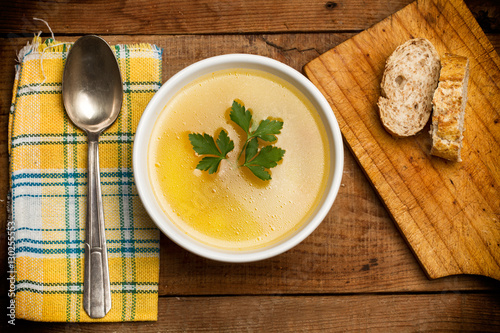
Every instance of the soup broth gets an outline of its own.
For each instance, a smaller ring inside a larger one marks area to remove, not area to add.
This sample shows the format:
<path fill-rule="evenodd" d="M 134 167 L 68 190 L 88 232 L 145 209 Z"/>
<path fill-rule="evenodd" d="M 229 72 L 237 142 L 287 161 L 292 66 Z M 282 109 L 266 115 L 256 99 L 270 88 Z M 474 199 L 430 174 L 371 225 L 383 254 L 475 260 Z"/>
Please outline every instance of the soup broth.
<path fill-rule="evenodd" d="M 216 71 L 200 78 L 186 86 L 169 101 L 156 122 L 148 149 L 148 162 L 150 179 L 155 194 L 166 215 L 186 234 L 208 245 L 229 250 L 248 250 L 273 244 L 286 237 L 299 228 L 315 210 L 321 198 L 330 169 L 330 154 L 325 130 L 317 113 L 309 101 L 294 87 L 282 79 L 262 71 L 243 69 Z M 277 141 L 272 144 L 286 151 L 282 161 L 269 171 L 273 179 L 267 181 L 260 180 L 245 167 L 239 167 L 238 157 L 246 138 L 245 133 L 230 119 L 229 114 L 233 100 L 237 100 L 252 112 L 254 125 L 269 117 L 283 121 L 283 127 Z M 207 133 L 216 139 L 221 129 L 225 129 L 235 146 L 226 159 L 221 161 L 218 171 L 212 174 L 195 168 L 201 158 L 195 153 L 189 139 L 189 133 Z"/>

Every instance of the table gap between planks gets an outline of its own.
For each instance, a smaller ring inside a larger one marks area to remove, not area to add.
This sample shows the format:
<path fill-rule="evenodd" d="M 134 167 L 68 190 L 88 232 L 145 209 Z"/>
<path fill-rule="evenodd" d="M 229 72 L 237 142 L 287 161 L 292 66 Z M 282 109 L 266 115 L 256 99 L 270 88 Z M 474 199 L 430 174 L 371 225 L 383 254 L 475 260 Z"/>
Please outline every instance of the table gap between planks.
<path fill-rule="evenodd" d="M 80 324 L 16 322 L 16 329 L 50 331 L 117 331 L 278 331 L 315 330 L 364 331 L 469 330 L 500 331 L 500 282 L 477 276 L 455 276 L 429 281 L 346 145 L 343 181 L 337 199 L 326 219 L 316 231 L 297 247 L 277 257 L 261 262 L 245 264 L 227 264 L 209 261 L 186 252 L 162 235 L 159 292 L 159 320 L 153 323 Z M 226 53 L 252 53 L 274 58 L 300 71 L 306 63 L 409 4 L 408 0 L 380 1 L 246 1 L 242 0 L 210 1 L 193 1 L 181 0 L 162 3 L 150 0 L 132 1 L 21 1 L 0 3 L 0 187 L 0 298 L 3 309 L 7 307 L 7 291 L 6 198 L 9 186 L 9 172 L 7 146 L 7 128 L 16 54 L 40 30 L 45 38 L 50 36 L 48 28 L 34 17 L 47 20 L 58 41 L 74 41 L 83 34 L 99 34 L 111 44 L 144 42 L 153 43 L 163 48 L 163 82 L 181 69 L 201 59 Z M 500 52 L 500 5 L 494 1 L 467 0 L 466 4 L 473 13 L 496 50 Z M 1 319 L 0 328 L 6 327 L 6 319 Z"/>

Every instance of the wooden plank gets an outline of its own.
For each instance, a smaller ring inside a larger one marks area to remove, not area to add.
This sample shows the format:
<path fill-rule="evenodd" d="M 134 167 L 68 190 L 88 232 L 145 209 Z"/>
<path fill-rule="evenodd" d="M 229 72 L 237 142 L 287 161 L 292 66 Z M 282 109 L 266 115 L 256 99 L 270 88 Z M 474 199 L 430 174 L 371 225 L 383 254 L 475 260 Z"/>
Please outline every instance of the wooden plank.
<path fill-rule="evenodd" d="M 26 0 L 2 1 L 0 5 L 0 33 L 11 34 L 29 34 L 35 31 L 49 32 L 44 23 L 31 19 L 35 17 L 47 20 L 55 34 L 81 34 L 85 33 L 100 34 L 130 35 L 145 34 L 158 35 L 169 34 L 253 33 L 276 32 L 360 31 L 366 29 L 407 5 L 412 0 L 378 1 L 364 1 L 360 0 L 346 1 L 310 0 L 270 1 L 261 0 L 253 1 L 235 0 L 217 1 L 201 1 L 179 0 L 159 3 L 151 0 L 129 1 L 68 1 L 36 2 Z M 500 12 L 496 0 L 466 0 L 467 5 L 471 8 L 486 31 L 497 31 L 500 24 Z"/>
<path fill-rule="evenodd" d="M 431 283 L 427 280 L 356 161 L 346 147 L 343 182 L 338 198 L 324 223 L 300 245 L 288 252 L 273 259 L 251 264 L 225 264 L 209 261 L 190 254 L 162 236 L 161 249 L 161 269 L 159 289 L 161 295 L 242 294 L 289 293 L 336 293 L 416 291 L 471 290 L 498 289 L 498 285 L 491 280 L 474 277 L 452 277 Z M 167 79 L 185 66 L 207 57 L 225 53 L 240 52 L 264 55 L 281 61 L 300 71 L 304 64 L 354 35 L 352 33 L 340 34 L 326 34 L 171 36 L 102 36 L 112 44 L 144 42 L 154 43 L 164 48 L 163 79 Z M 6 134 L 8 109 L 12 87 L 15 52 L 25 45 L 29 38 L 15 38 L 0 42 L 0 68 L 13 75 L 0 76 L 0 146 L 0 199 L 4 198 L 8 188 L 8 160 L 6 154 Z M 6 278 L 0 278 L 0 293 L 7 288 Z M 0 253 L 0 267 L 4 267 L 6 256 Z M 0 238 L 0 252 L 5 248 L 5 238 Z M 60 37 L 65 41 L 74 41 L 77 37 Z M 0 210 L 4 211 L 5 203 L 0 201 Z M 4 226 L 4 217 L 0 222 Z"/>
<path fill-rule="evenodd" d="M 207 1 L 196 1 L 184 0 L 160 2 L 148 0 L 130 1 L 71 1 L 37 2 L 27 0 L 17 1 L 2 1 L 0 8 L 0 32 L 22 34 L 40 30 L 48 32 L 43 23 L 31 20 L 36 17 L 46 20 L 56 34 L 79 34 L 83 32 L 90 32 L 96 34 L 191 34 L 277 32 L 348 31 L 365 29 L 407 5 L 412 0 L 397 0 L 389 2 L 367 2 L 359 0 L 341 2 L 321 0 L 310 0 L 268 1 L 264 0 L 248 1 L 243 0 Z"/>
<path fill-rule="evenodd" d="M 340 123 L 342 132 L 348 143 L 426 271 L 431 278 L 460 274 L 478 274 L 500 279 L 500 148 L 500 128 L 498 124 L 500 117 L 500 58 L 462 1 L 421 0 L 411 4 L 392 16 L 319 57 L 305 67 L 306 73 L 328 98 Z M 403 139 L 394 139 L 382 127 L 378 116 L 376 103 L 380 93 L 379 85 L 386 60 L 396 47 L 415 36 L 428 38 L 436 47 L 439 53 L 452 52 L 467 56 L 471 62 L 471 77 L 469 83 L 469 99 L 467 103 L 463 163 L 451 163 L 429 155 L 430 141 L 427 128 L 416 136 Z"/>
<path fill-rule="evenodd" d="M 15 329 L 23 331 L 34 330 L 38 332 L 65 332 L 69 331 L 88 332 L 114 332 L 118 330 L 124 332 L 199 332 L 237 332 L 241 331 L 260 332 L 279 332 L 316 331 L 320 332 L 343 331 L 398 332 L 433 331 L 467 331 L 498 332 L 500 328 L 500 309 L 497 295 L 447 293 L 435 295 L 372 295 L 344 296 L 287 296 L 223 297 L 160 297 L 159 302 L 159 316 L 157 322 L 107 323 L 100 324 L 92 323 L 39 323 L 17 320 Z M 1 324 L 6 325 L 6 319 Z"/>

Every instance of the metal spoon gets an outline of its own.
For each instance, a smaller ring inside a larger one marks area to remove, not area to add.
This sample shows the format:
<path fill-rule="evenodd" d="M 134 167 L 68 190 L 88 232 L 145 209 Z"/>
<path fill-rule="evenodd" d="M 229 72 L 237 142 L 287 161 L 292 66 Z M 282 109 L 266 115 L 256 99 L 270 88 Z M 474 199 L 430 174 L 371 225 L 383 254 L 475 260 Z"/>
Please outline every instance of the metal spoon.
<path fill-rule="evenodd" d="M 91 318 L 103 318 L 111 308 L 111 297 L 103 210 L 99 169 L 98 142 L 100 134 L 116 120 L 121 108 L 123 94 L 121 77 L 119 67 L 116 59 L 108 44 L 101 38 L 89 35 L 79 38 L 71 48 L 67 58 L 63 75 L 62 92 L 65 109 L 72 122 L 87 133 L 88 139 L 88 190 L 86 231 L 83 303 L 84 309 Z"/>

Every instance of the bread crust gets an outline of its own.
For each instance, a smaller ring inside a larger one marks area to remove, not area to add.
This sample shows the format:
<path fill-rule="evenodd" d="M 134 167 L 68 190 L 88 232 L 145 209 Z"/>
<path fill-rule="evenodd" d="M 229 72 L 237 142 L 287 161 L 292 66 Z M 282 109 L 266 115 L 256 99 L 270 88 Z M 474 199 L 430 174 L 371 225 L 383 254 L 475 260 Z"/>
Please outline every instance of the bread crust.
<path fill-rule="evenodd" d="M 414 38 L 399 46 L 395 50 L 387 60 L 381 84 L 381 95 L 377 103 L 382 124 L 391 135 L 398 137 L 404 137 L 413 135 L 419 132 L 427 123 L 432 111 L 432 99 L 434 91 L 437 87 L 440 69 L 440 57 L 431 42 L 423 38 Z"/>
<path fill-rule="evenodd" d="M 442 67 L 438 87 L 435 92 L 433 98 L 433 110 L 431 130 L 430 132 L 432 140 L 431 154 L 437 156 L 453 161 L 461 161 L 461 154 L 464 126 L 464 117 L 467 98 L 467 92 L 469 72 L 469 62 L 467 58 L 458 55 L 446 54 L 442 58 Z"/>

